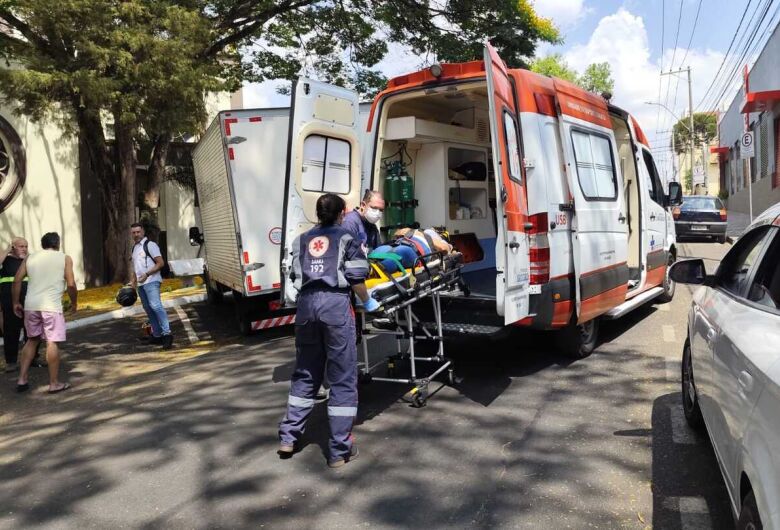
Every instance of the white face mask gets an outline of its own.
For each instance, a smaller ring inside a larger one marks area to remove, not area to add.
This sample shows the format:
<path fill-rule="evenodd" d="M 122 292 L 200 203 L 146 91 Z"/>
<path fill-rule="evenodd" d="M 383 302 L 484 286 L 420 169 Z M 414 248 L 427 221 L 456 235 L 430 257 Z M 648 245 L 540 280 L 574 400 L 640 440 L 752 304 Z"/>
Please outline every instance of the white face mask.
<path fill-rule="evenodd" d="M 369 207 L 366 207 L 365 211 L 364 216 L 367 221 L 372 224 L 376 224 L 380 220 L 382 216 L 382 212 L 381 210 Z"/>

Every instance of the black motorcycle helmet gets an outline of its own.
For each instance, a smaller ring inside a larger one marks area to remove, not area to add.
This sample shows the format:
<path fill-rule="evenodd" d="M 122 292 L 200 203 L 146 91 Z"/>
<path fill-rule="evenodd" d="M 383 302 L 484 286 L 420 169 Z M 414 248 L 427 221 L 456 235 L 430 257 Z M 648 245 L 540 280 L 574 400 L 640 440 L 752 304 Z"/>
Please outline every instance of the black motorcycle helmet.
<path fill-rule="evenodd" d="M 128 307 L 134 305 L 137 299 L 137 294 L 135 290 L 132 286 L 125 286 L 120 288 L 116 296 L 116 302 L 120 305 L 124 307 Z"/>

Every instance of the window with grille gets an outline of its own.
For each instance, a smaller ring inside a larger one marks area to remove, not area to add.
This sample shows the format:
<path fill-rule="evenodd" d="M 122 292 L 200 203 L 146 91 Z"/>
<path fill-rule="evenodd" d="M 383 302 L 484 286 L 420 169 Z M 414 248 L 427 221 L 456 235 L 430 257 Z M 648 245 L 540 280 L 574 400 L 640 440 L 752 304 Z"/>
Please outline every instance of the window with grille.
<path fill-rule="evenodd" d="M 304 140 L 302 186 L 305 191 L 328 192 L 347 195 L 350 191 L 351 147 L 349 142 L 334 138 L 318 135 L 310 135 Z"/>
<path fill-rule="evenodd" d="M 774 170 L 772 182 L 772 188 L 780 187 L 780 118 L 775 118 L 774 121 Z"/>
<path fill-rule="evenodd" d="M 769 153 L 768 148 L 769 126 L 769 121 L 765 115 L 762 115 L 760 125 L 759 148 L 760 164 L 758 169 L 760 170 L 757 177 L 759 179 L 764 178 L 769 175 Z"/>

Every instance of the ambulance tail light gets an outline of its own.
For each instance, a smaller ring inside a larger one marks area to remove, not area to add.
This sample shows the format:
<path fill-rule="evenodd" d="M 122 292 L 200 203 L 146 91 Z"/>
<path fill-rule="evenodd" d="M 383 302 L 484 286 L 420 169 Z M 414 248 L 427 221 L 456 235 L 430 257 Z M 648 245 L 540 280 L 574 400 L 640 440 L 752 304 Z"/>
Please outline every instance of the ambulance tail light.
<path fill-rule="evenodd" d="M 529 240 L 530 284 L 535 285 L 544 284 L 549 282 L 550 274 L 550 251 L 547 230 L 548 217 L 546 212 L 529 216 Z"/>
<path fill-rule="evenodd" d="M 675 207 L 672 211 L 673 218 L 676 220 L 680 217 L 681 211 L 682 210 L 678 207 Z"/>
<path fill-rule="evenodd" d="M 727 221 L 727 210 L 724 208 L 720 210 L 720 217 L 721 221 Z"/>

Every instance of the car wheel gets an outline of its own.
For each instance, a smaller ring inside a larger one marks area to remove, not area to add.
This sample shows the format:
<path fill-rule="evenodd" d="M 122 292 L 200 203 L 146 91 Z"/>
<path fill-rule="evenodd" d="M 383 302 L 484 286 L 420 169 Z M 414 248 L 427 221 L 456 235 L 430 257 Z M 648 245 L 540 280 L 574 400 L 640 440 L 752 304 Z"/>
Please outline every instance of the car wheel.
<path fill-rule="evenodd" d="M 763 529 L 754 494 L 752 491 L 745 497 L 741 507 L 738 521 L 736 527 L 739 530 L 759 530 Z"/>
<path fill-rule="evenodd" d="M 682 396 L 682 403 L 687 423 L 693 428 L 697 430 L 702 430 L 704 424 L 696 390 L 693 371 L 691 350 L 690 343 L 686 341 L 683 354 L 681 374 Z"/>
<path fill-rule="evenodd" d="M 676 283 L 670 278 L 670 270 L 675 261 L 675 257 L 673 253 L 670 252 L 668 258 L 664 280 L 662 285 L 663 289 L 663 293 L 657 298 L 658 302 L 663 303 L 668 303 L 672 301 L 676 290 Z"/>
<path fill-rule="evenodd" d="M 727 237 L 726 235 L 722 235 L 721 237 L 720 235 L 718 239 L 719 243 L 723 244 L 727 243 Z"/>
<path fill-rule="evenodd" d="M 570 324 L 566 327 L 556 332 L 556 341 L 557 349 L 566 355 L 574 359 L 581 359 L 590 355 L 596 347 L 598 335 L 598 319 L 594 319 L 582 324 Z"/>

